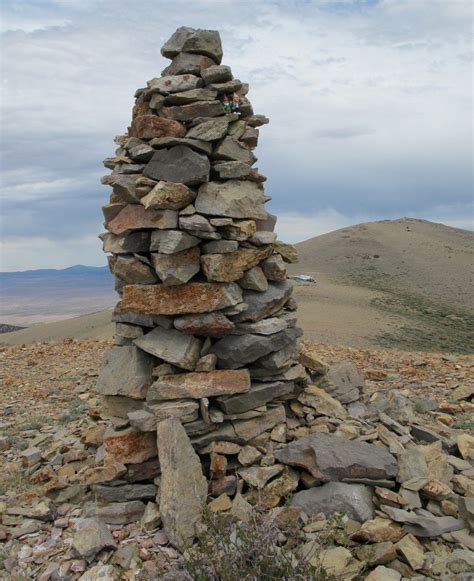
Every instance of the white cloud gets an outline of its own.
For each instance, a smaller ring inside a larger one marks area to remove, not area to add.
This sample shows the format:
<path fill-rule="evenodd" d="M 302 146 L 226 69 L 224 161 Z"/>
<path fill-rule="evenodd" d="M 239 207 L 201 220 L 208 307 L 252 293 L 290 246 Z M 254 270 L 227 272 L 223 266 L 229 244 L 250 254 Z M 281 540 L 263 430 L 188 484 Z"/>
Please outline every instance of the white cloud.
<path fill-rule="evenodd" d="M 114 151 L 113 136 L 124 131 L 129 123 L 134 90 L 159 73 L 167 63 L 158 50 L 164 41 L 180 24 L 220 29 L 227 63 L 242 80 L 251 82 L 250 96 L 256 111 L 270 116 L 271 124 L 262 128 L 258 155 L 260 170 L 269 176 L 268 193 L 274 195 L 273 211 L 280 215 L 281 237 L 297 232 L 357 222 L 362 218 L 391 218 L 409 214 L 427 217 L 448 215 L 438 208 L 468 204 L 472 185 L 471 161 L 472 133 L 468 120 L 472 115 L 470 45 L 471 2 L 462 0 L 384 0 L 372 5 L 349 0 L 344 2 L 315 1 L 311 2 L 269 1 L 176 0 L 172 3 L 143 0 L 139 6 L 107 0 L 52 0 L 42 3 L 42 10 L 31 0 L 4 9 L 3 61 L 2 144 L 5 155 L 3 185 L 9 206 L 18 205 L 13 215 L 29 214 L 33 203 L 63 196 L 70 206 L 62 219 L 72 226 L 90 224 L 84 235 L 95 235 L 96 222 L 90 219 L 92 204 L 99 217 L 98 192 L 106 192 L 99 183 L 100 161 Z M 44 203 L 34 210 L 42 215 L 18 222 L 18 236 L 35 235 L 34 222 L 42 224 L 41 238 L 49 226 L 54 233 L 58 216 Z M 18 256 L 18 267 L 45 259 L 36 254 L 30 262 L 26 246 Z M 305 221 L 294 225 L 291 216 L 303 216 Z"/>
<path fill-rule="evenodd" d="M 44 268 L 63 268 L 77 264 L 83 264 L 93 266 L 103 266 L 106 262 L 105 256 L 100 252 L 101 243 L 96 236 L 87 236 L 79 238 L 60 241 L 54 241 L 44 237 L 36 237 L 22 237 L 7 239 L 0 242 L 0 270 L 5 271 L 11 271 Z"/>

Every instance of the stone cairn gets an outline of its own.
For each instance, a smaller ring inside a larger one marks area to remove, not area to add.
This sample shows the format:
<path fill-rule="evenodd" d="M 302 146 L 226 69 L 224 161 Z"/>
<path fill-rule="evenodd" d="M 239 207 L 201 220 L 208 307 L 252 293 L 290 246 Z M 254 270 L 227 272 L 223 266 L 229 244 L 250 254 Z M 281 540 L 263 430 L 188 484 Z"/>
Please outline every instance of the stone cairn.
<path fill-rule="evenodd" d="M 121 299 L 112 316 L 116 324 L 115 347 L 108 353 L 96 387 L 103 400 L 101 415 L 113 421 L 104 441 L 104 461 L 113 475 L 113 466 L 124 465 L 117 474 L 123 481 L 152 479 L 159 474 L 156 438 L 157 424 L 171 418 L 179 420 L 200 458 L 213 495 L 236 492 L 235 469 L 252 464 L 263 455 L 253 447 L 248 455 L 242 445 L 271 440 L 283 441 L 286 428 L 285 401 L 294 396 L 307 379 L 305 369 L 298 361 L 298 338 L 302 333 L 296 326 L 295 305 L 284 262 L 294 261 L 294 249 L 277 241 L 273 229 L 277 219 L 265 210 L 264 176 L 253 167 L 260 126 L 269 122 L 263 115 L 255 115 L 247 97 L 248 85 L 233 77 L 230 67 L 223 65 L 221 41 L 218 31 L 179 28 L 165 44 L 160 52 L 172 61 L 159 78 L 155 78 L 137 92 L 129 134 L 116 137 L 116 155 L 103 163 L 113 172 L 101 181 L 113 188 L 109 204 L 103 207 L 107 232 L 101 236 Z M 230 461 L 227 455 L 240 453 Z"/>

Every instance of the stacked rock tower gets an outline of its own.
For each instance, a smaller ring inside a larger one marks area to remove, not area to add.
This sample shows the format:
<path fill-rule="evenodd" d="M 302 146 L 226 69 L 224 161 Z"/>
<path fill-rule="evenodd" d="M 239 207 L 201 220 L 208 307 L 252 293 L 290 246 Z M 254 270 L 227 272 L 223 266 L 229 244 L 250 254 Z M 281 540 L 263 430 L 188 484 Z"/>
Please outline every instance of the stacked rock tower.
<path fill-rule="evenodd" d="M 199 456 L 213 494 L 235 490 L 235 470 L 253 460 L 237 452 L 248 442 L 284 441 L 286 425 L 285 401 L 295 396 L 306 381 L 306 371 L 298 362 L 298 330 L 291 284 L 287 279 L 285 262 L 293 261 L 292 249 L 277 240 L 273 229 L 277 219 L 265 210 L 264 176 L 253 167 L 260 126 L 269 122 L 263 115 L 255 115 L 247 95 L 248 85 L 233 77 L 230 67 L 221 64 L 222 52 L 219 32 L 180 27 L 164 45 L 161 53 L 172 61 L 159 78 L 155 78 L 137 92 L 129 134 L 116 137 L 116 155 L 103 163 L 113 171 L 102 181 L 113 188 L 109 204 L 103 207 L 106 233 L 101 236 L 121 299 L 114 310 L 115 346 L 108 354 L 96 387 L 103 400 L 102 415 L 113 423 L 104 440 L 104 464 L 120 463 L 128 470 L 119 477 L 132 482 L 158 476 L 156 433 L 158 423 L 170 417 L 179 419 Z"/>

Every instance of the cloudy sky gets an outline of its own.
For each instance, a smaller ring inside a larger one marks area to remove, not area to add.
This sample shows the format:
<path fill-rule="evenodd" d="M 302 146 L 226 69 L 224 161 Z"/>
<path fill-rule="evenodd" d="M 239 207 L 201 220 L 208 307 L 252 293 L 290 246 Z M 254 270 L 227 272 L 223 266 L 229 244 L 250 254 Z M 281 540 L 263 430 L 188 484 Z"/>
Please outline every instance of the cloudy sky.
<path fill-rule="evenodd" d="M 101 185 L 102 159 L 114 153 L 113 136 L 123 133 L 129 123 L 134 91 L 161 72 L 168 62 L 160 53 L 161 44 L 181 25 L 221 30 L 225 63 L 231 66 L 235 76 L 251 84 L 250 96 L 255 112 L 267 114 L 272 122 L 261 130 L 257 152 L 259 170 L 268 176 L 267 193 L 274 197 L 268 209 L 279 216 L 278 232 L 283 240 L 296 241 L 359 222 L 408 216 L 428 219 L 463 228 L 472 228 L 472 60 L 470 34 L 472 16 L 469 0 L 143 0 L 4 0 L 1 7 L 3 96 L 1 100 L 2 192 L 2 270 L 106 264 L 97 235 L 102 230 L 100 206 L 107 201 L 109 189 Z"/>

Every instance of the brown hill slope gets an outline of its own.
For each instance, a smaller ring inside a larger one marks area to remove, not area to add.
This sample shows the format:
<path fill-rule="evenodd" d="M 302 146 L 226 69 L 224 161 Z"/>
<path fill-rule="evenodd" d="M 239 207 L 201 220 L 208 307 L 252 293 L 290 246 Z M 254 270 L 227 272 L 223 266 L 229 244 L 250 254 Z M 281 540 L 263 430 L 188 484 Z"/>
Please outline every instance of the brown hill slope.
<path fill-rule="evenodd" d="M 348 336 L 365 335 L 369 343 L 411 349 L 441 350 L 467 352 L 474 351 L 472 330 L 474 323 L 474 306 L 472 288 L 474 257 L 474 233 L 426 221 L 407 218 L 393 221 L 383 221 L 356 225 L 313 238 L 297 245 L 300 262 L 290 267 L 290 272 L 314 275 L 320 284 L 312 287 L 300 287 L 300 308 L 306 319 L 313 318 L 313 324 L 323 328 L 338 327 L 343 338 L 345 325 Z M 349 344 L 364 344 L 360 340 Z"/>
<path fill-rule="evenodd" d="M 426 298 L 430 301 L 468 312 L 474 312 L 474 304 L 471 284 L 474 271 L 474 232 L 454 228 L 422 220 L 405 219 L 367 223 L 345 228 L 310 239 L 297 245 L 300 261 L 296 269 L 301 272 L 321 272 L 336 278 L 341 282 L 357 284 L 378 290 L 404 292 Z"/>

